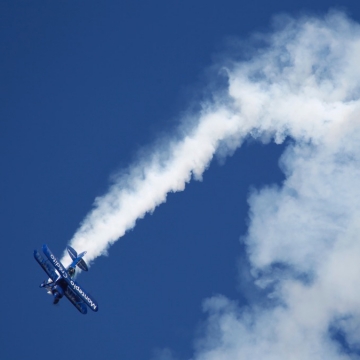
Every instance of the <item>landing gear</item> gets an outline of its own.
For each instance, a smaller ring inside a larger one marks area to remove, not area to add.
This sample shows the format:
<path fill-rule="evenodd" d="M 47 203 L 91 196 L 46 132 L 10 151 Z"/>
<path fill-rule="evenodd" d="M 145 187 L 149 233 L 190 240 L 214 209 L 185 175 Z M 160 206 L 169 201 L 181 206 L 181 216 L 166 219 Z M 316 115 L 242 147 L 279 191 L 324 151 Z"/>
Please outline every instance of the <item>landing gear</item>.
<path fill-rule="evenodd" d="M 54 297 L 54 299 L 53 304 L 57 304 L 59 301 L 61 297 L 59 293 L 57 291 L 53 293 Z"/>
<path fill-rule="evenodd" d="M 63 297 L 64 293 L 64 291 L 61 286 L 57 285 L 55 285 L 52 290 L 52 295 L 53 293 L 54 299 L 53 304 L 57 304 L 62 297 Z"/>

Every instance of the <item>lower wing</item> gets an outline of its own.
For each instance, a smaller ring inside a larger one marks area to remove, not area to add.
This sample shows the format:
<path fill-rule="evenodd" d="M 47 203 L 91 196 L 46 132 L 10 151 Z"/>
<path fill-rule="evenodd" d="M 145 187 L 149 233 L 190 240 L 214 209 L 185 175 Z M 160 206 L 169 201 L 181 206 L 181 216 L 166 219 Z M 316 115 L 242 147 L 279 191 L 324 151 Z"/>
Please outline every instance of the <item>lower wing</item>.
<path fill-rule="evenodd" d="M 64 294 L 69 300 L 82 314 L 86 314 L 87 312 L 87 307 L 86 305 L 76 293 L 71 290 L 69 286 L 67 286 L 65 291 Z"/>
<path fill-rule="evenodd" d="M 80 285 L 73 280 L 68 278 L 63 279 L 67 282 L 68 286 L 68 288 L 80 298 L 85 304 L 89 306 L 90 309 L 94 311 L 98 311 L 98 305 L 97 303 L 92 296 L 87 293 Z"/>

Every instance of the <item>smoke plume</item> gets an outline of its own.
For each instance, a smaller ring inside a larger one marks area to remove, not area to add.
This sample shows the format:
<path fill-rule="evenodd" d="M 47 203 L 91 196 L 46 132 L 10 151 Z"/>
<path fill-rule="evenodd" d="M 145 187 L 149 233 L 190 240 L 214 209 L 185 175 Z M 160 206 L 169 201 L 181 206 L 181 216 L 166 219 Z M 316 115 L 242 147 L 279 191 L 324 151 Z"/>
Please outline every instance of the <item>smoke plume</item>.
<path fill-rule="evenodd" d="M 256 35 L 254 46 L 245 59 L 228 59 L 225 66 L 228 79 L 227 87 L 220 89 L 195 118 L 191 127 L 147 158 L 135 165 L 112 186 L 106 195 L 96 199 L 95 205 L 71 241 L 71 246 L 79 250 L 88 249 L 87 260 L 92 261 L 134 226 L 136 221 L 165 201 L 169 192 L 182 191 L 191 179 L 200 179 L 215 154 L 221 150 L 230 153 L 239 147 L 246 137 L 280 143 L 287 139 L 289 144 L 281 159 L 281 167 L 287 177 L 281 187 L 268 187 L 253 192 L 250 197 L 250 222 L 247 234 L 244 238 L 253 276 L 257 286 L 268 292 L 268 297 L 263 304 L 250 304 L 246 309 L 220 295 L 206 300 L 204 306 L 208 319 L 203 336 L 196 341 L 194 360 L 228 359 L 355 359 L 360 343 L 360 186 L 360 26 L 341 13 L 332 12 L 323 17 L 278 18 L 270 34 Z"/>

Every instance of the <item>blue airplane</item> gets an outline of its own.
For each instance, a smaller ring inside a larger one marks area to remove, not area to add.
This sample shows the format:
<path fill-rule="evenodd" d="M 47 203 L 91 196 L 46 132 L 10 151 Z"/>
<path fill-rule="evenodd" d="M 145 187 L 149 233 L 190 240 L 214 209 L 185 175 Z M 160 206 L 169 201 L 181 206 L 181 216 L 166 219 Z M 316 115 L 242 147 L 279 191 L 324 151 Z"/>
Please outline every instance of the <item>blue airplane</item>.
<path fill-rule="evenodd" d="M 88 266 L 82 258 L 86 253 L 86 251 L 78 255 L 76 251 L 71 247 L 67 245 L 67 250 L 70 256 L 73 261 L 66 269 L 56 257 L 55 257 L 46 244 L 43 244 L 42 251 L 48 259 L 44 259 L 37 250 L 34 250 L 34 256 L 36 260 L 50 278 L 42 283 L 41 282 L 40 287 L 45 288 L 54 298 L 53 303 L 56 305 L 63 296 L 67 297 L 74 306 L 83 314 L 87 314 L 87 306 L 94 311 L 98 311 L 98 304 L 81 286 L 72 279 L 75 274 L 75 270 L 76 266 L 85 271 L 88 271 Z"/>

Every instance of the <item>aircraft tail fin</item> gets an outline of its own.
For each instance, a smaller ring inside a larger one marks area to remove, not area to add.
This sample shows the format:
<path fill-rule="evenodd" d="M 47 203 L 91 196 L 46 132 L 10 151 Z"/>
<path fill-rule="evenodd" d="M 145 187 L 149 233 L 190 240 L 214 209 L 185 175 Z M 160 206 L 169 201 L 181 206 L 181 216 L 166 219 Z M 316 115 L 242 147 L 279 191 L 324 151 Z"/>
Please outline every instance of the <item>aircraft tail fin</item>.
<path fill-rule="evenodd" d="M 86 263 L 82 258 L 86 253 L 86 251 L 83 252 L 79 254 L 77 254 L 76 250 L 71 247 L 72 246 L 67 246 L 67 250 L 72 260 L 73 260 L 73 264 L 70 266 L 74 266 L 74 268 L 76 264 L 80 269 L 84 271 L 88 271 L 88 267 Z"/>

